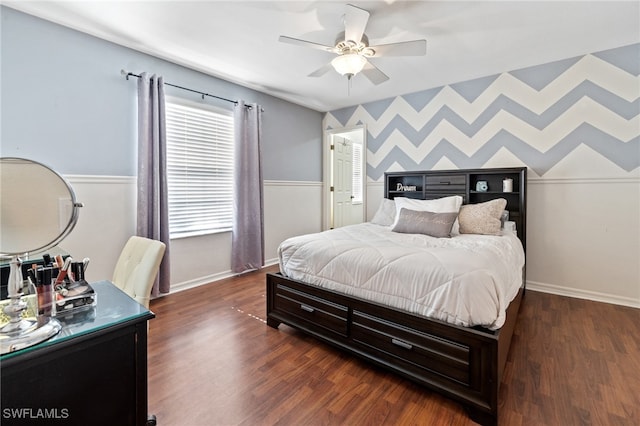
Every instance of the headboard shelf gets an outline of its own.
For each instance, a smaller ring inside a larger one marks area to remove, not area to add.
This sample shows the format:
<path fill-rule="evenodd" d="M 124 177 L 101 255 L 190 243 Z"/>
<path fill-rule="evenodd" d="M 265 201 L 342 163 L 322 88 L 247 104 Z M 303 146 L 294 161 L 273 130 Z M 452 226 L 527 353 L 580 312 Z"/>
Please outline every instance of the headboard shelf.
<path fill-rule="evenodd" d="M 498 198 L 503 198 L 507 200 L 507 209 L 509 213 L 509 220 L 516 223 L 517 233 L 526 251 L 526 201 L 527 167 L 506 168 L 439 170 L 395 172 L 385 172 L 384 185 L 385 198 L 405 197 L 417 199 L 432 199 L 455 195 L 462 195 L 464 204 L 472 203 L 473 204 L 485 202 Z M 511 179 L 511 191 L 504 191 L 504 179 Z M 478 190 L 486 185 L 486 190 Z"/>

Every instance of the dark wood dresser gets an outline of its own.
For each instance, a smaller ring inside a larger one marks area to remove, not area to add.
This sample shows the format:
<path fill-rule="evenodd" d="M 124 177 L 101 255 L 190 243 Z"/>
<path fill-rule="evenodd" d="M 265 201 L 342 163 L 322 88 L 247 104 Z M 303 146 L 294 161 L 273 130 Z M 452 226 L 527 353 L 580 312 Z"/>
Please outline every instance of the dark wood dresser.
<path fill-rule="evenodd" d="M 147 321 L 156 315 L 138 303 L 108 281 L 90 283 L 97 294 L 97 306 L 56 317 L 64 326 L 57 335 L 37 345 L 4 355 L 0 358 L 1 394 L 0 421 L 2 425 L 125 425 L 146 425 L 148 420 L 147 405 Z"/>

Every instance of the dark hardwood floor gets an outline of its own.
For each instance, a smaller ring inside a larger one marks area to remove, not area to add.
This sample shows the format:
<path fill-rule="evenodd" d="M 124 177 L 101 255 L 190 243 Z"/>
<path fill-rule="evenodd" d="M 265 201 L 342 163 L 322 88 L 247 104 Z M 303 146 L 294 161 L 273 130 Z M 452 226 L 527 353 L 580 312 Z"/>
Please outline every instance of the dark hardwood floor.
<path fill-rule="evenodd" d="M 149 412 L 156 415 L 160 426 L 242 425 L 474 425 L 460 405 L 401 378 L 336 350 L 284 325 L 276 331 L 265 324 L 265 272 L 256 272 L 167 296 L 151 302 L 151 309 L 158 316 L 149 323 Z M 636 309 L 528 291 L 523 301 L 501 387 L 499 415 L 501 425 L 640 425 L 640 310 Z"/>

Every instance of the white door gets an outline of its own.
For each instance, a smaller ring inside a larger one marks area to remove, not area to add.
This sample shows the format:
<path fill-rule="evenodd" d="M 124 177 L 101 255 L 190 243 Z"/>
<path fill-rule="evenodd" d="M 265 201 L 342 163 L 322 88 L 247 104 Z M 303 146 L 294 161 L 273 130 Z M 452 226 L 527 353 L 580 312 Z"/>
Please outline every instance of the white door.
<path fill-rule="evenodd" d="M 362 144 L 350 140 L 340 135 L 333 136 L 333 174 L 333 200 L 332 207 L 333 215 L 332 227 L 335 228 L 353 224 L 360 223 L 364 220 L 364 206 L 362 198 L 363 187 L 362 178 Z M 354 187 L 355 183 L 358 187 Z"/>
<path fill-rule="evenodd" d="M 353 156 L 351 143 L 343 137 L 335 136 L 333 139 L 333 228 L 349 225 L 351 221 L 352 187 Z"/>

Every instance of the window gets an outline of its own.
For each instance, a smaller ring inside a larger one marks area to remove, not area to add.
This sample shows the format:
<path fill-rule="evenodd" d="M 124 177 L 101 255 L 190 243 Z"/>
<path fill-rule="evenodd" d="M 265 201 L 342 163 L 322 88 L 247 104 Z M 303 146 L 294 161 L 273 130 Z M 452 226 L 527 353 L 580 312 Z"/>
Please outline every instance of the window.
<path fill-rule="evenodd" d="M 352 197 L 353 195 L 352 203 L 363 203 L 363 171 L 362 167 L 363 153 L 363 145 L 359 143 L 352 143 Z"/>
<path fill-rule="evenodd" d="M 167 158 L 169 225 L 171 238 L 199 235 L 230 230 L 232 225 L 233 180 L 233 119 L 232 112 L 197 104 L 191 104 L 169 97 L 166 102 Z"/>

